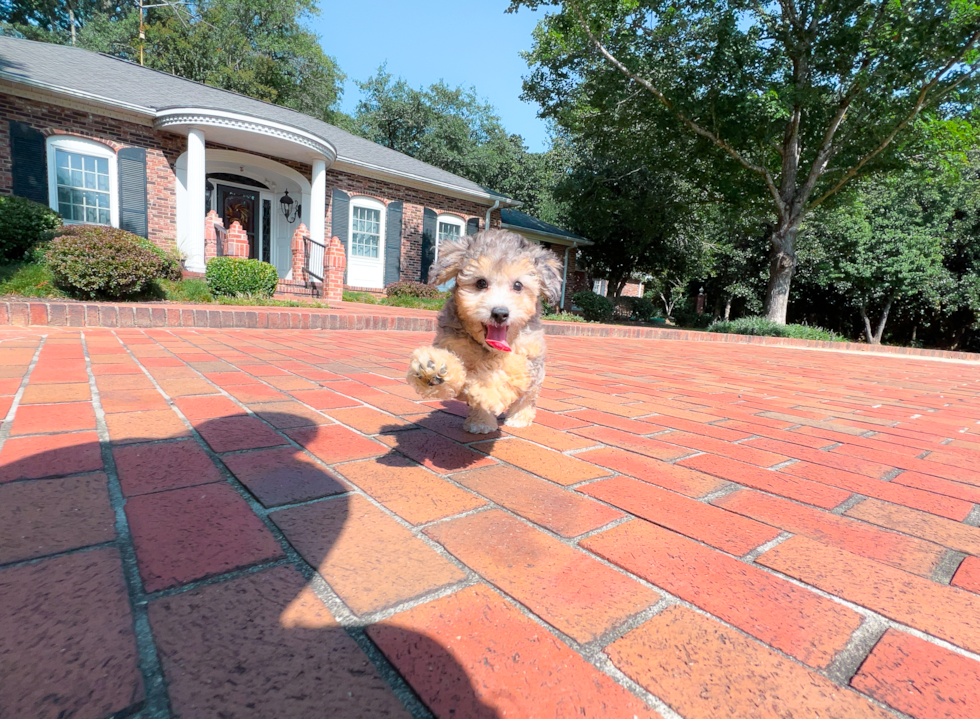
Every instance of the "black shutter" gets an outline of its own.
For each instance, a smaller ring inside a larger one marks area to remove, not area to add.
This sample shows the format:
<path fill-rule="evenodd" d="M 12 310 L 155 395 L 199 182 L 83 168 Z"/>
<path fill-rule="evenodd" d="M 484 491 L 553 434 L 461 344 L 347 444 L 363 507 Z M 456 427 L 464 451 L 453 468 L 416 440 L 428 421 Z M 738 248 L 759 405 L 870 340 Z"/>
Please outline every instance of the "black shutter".
<path fill-rule="evenodd" d="M 466 230 L 466 235 L 473 235 L 479 232 L 479 225 L 480 223 L 479 218 L 472 218 L 467 221 Z"/>
<path fill-rule="evenodd" d="M 402 202 L 391 202 L 387 208 L 385 251 L 385 259 L 384 282 L 385 286 L 400 280 L 400 264 L 402 229 Z"/>
<path fill-rule="evenodd" d="M 145 238 L 148 234 L 146 151 L 142 148 L 129 147 L 118 150 L 119 220 L 120 228 Z"/>
<path fill-rule="evenodd" d="M 428 281 L 428 272 L 435 258 L 435 253 L 437 233 L 437 213 L 433 210 L 428 208 L 424 208 L 423 221 L 423 227 L 420 281 L 424 283 Z"/>
<path fill-rule="evenodd" d="M 13 194 L 47 205 L 49 204 L 45 139 L 42 133 L 23 123 L 10 120 L 9 127 L 12 161 Z"/>
<path fill-rule="evenodd" d="M 346 257 L 349 257 L 348 238 L 350 219 L 350 198 L 345 192 L 335 189 L 332 191 L 332 207 L 331 216 L 332 228 L 331 232 L 332 236 L 337 236 L 344 248 Z M 346 264 L 344 280 L 346 284 L 347 275 Z"/>

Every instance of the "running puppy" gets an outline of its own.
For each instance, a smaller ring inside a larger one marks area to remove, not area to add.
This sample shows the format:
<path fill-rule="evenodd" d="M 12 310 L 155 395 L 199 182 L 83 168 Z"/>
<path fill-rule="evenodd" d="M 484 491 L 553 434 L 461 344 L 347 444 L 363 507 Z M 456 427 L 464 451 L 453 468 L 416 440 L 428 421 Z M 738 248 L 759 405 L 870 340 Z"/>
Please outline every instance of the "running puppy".
<path fill-rule="evenodd" d="M 488 230 L 439 245 L 439 257 L 429 270 L 429 284 L 441 284 L 455 278 L 455 286 L 439 316 L 437 335 L 432 347 L 418 348 L 412 355 L 407 380 L 426 399 L 459 399 L 468 403 L 471 411 L 462 426 L 470 433 L 489 433 L 498 429 L 497 416 L 506 412 L 506 426 L 525 427 L 532 424 L 535 414 L 535 403 L 545 377 L 545 345 L 540 298 L 544 297 L 556 304 L 561 286 L 560 263 L 554 253 L 513 233 L 501 230 Z"/>

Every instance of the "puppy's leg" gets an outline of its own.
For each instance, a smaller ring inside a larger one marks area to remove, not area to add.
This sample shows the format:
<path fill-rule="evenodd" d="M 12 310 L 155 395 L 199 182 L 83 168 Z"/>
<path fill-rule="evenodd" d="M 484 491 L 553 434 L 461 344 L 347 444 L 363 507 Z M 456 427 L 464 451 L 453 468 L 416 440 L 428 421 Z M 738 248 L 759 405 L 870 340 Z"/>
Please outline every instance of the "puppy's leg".
<path fill-rule="evenodd" d="M 415 388 L 419 395 L 427 399 L 452 399 L 460 392 L 466 379 L 465 367 L 456 355 L 444 349 L 433 347 L 426 347 L 415 350 L 411 358 L 407 378 L 408 383 Z"/>
<path fill-rule="evenodd" d="M 523 396 L 508 409 L 505 422 L 505 426 L 518 428 L 527 427 L 533 423 L 536 413 L 535 400 L 536 402 L 536 392 L 534 395 L 526 394 Z"/>
<path fill-rule="evenodd" d="M 486 410 L 478 406 L 471 406 L 469 416 L 464 420 L 463 427 L 464 431 L 476 434 L 485 434 L 493 432 L 498 429 L 498 425 L 496 417 Z"/>

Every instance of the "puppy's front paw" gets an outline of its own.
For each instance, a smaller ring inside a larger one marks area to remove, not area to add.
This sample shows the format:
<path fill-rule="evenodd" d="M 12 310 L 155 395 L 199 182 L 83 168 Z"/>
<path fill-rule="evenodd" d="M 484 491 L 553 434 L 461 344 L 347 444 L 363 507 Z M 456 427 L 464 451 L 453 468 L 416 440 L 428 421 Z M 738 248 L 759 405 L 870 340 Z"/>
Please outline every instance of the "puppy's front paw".
<path fill-rule="evenodd" d="M 535 417 L 536 411 L 534 405 L 524 408 L 518 411 L 508 415 L 504 423 L 507 427 L 522 428 L 527 427 L 532 425 Z"/>
<path fill-rule="evenodd" d="M 468 417 L 464 420 L 463 427 L 464 431 L 475 434 L 488 434 L 497 431 L 498 425 L 496 417 L 484 410 L 473 407 Z"/>
<path fill-rule="evenodd" d="M 408 381 L 423 398 L 450 399 L 457 395 L 465 377 L 465 371 L 460 360 L 453 354 L 440 348 L 429 347 L 418 349 L 413 353 L 407 377 Z"/>

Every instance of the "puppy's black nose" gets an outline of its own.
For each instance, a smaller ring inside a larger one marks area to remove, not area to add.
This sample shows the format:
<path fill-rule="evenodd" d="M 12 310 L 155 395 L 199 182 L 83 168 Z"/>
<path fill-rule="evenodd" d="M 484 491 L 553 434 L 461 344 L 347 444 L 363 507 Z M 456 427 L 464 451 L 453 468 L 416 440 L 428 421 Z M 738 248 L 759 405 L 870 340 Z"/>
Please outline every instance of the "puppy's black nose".
<path fill-rule="evenodd" d="M 508 308 L 502 307 L 496 307 L 491 310 L 491 316 L 494 321 L 499 324 L 503 324 L 508 320 L 509 316 L 509 312 Z"/>

